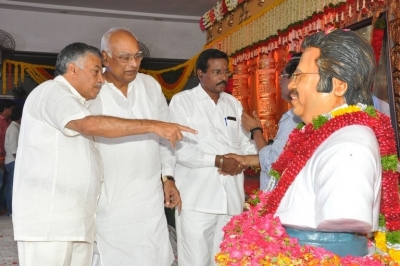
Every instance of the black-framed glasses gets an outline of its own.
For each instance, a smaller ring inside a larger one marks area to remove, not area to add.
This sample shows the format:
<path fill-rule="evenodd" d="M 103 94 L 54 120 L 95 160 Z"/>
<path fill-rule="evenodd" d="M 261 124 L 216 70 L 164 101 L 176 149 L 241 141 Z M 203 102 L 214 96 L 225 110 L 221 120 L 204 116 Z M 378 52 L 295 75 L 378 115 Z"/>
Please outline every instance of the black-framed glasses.
<path fill-rule="evenodd" d="M 291 77 L 291 79 L 295 82 L 301 81 L 300 80 L 301 75 L 310 74 L 318 74 L 318 75 L 321 73 L 310 73 L 296 72 L 298 73 L 293 73 Z"/>
<path fill-rule="evenodd" d="M 141 61 L 142 60 L 144 56 L 142 51 L 137 52 L 139 53 L 133 54 L 125 54 L 117 55 L 109 51 L 108 51 L 109 53 L 118 58 L 124 63 L 128 63 L 129 61 L 134 60 L 137 62 Z"/>
<path fill-rule="evenodd" d="M 212 70 L 211 73 L 216 76 L 228 76 L 228 77 L 232 75 L 232 72 L 229 70 L 223 70 L 217 69 L 219 70 Z"/>

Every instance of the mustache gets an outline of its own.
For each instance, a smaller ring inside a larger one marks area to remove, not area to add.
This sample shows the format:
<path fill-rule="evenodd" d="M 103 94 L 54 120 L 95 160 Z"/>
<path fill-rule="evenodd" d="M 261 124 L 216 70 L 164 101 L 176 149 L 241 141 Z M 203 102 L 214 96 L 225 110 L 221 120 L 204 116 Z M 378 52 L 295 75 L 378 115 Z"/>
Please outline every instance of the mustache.
<path fill-rule="evenodd" d="M 299 94 L 297 90 L 293 90 L 289 92 L 291 93 L 288 95 L 293 96 L 291 95 L 298 97 L 299 95 Z"/>
<path fill-rule="evenodd" d="M 222 81 L 216 84 L 216 86 L 221 85 L 222 84 L 227 85 L 227 82 L 224 80 L 222 80 Z"/>

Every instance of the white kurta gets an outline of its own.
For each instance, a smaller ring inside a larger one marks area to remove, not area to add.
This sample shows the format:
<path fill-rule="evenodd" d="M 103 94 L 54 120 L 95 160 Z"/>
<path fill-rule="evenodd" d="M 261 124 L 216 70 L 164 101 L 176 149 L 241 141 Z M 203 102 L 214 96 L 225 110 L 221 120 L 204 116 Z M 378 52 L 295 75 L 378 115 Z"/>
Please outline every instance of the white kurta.
<path fill-rule="evenodd" d="M 244 130 L 241 125 L 242 106 L 236 98 L 226 93 L 221 93 L 217 105 L 200 85 L 192 89 L 176 94 L 171 101 L 170 106 L 171 115 L 175 122 L 188 126 L 197 130 L 198 134 L 184 134 L 184 139 L 177 144 L 178 163 L 176 167 L 176 182 L 182 198 L 182 208 L 207 213 L 236 215 L 243 211 L 244 197 L 244 189 L 243 185 L 244 177 L 242 173 L 233 177 L 229 175 L 225 176 L 219 174 L 215 165 L 215 156 L 231 153 L 242 154 L 257 154 L 256 147 Z"/>
<path fill-rule="evenodd" d="M 174 258 L 169 239 L 167 224 L 164 212 L 164 198 L 160 176 L 165 175 L 174 175 L 175 156 L 168 142 L 154 134 L 143 134 L 112 139 L 108 138 L 96 138 L 104 165 L 104 181 L 97 214 L 97 241 L 103 266 L 130 266 L 135 265 L 146 266 L 163 265 L 170 266 Z M 104 84 L 99 95 L 93 102 L 90 110 L 94 113 L 115 116 L 123 118 L 150 119 L 169 121 L 169 110 L 159 84 L 150 75 L 138 74 L 135 80 L 129 84 L 127 98 L 111 83 Z"/>
<path fill-rule="evenodd" d="M 82 135 L 65 127 L 67 123 L 73 120 L 81 119 L 91 114 L 87 109 L 88 103 L 61 75 L 52 80 L 44 82 L 32 91 L 25 103 L 21 124 L 15 169 L 13 191 L 13 215 L 14 237 L 16 241 L 80 241 L 93 242 L 95 235 L 95 216 L 98 198 L 100 191 L 102 172 L 100 155 L 96 149 L 93 137 Z"/>
<path fill-rule="evenodd" d="M 284 196 L 276 212 L 283 224 L 296 228 L 315 229 L 322 231 L 363 232 L 377 231 L 378 226 L 381 184 L 381 163 L 378 143 L 373 131 L 369 127 L 355 125 L 342 128 L 334 133 L 320 145 L 301 171 Z"/>

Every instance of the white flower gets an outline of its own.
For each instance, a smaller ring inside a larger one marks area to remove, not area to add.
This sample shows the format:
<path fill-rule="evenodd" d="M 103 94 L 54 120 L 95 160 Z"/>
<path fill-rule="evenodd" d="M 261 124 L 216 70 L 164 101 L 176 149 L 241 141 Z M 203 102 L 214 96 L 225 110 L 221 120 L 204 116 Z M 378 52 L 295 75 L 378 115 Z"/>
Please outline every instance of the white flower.
<path fill-rule="evenodd" d="M 222 4 L 221 1 L 218 1 L 215 7 L 214 6 L 214 11 L 215 17 L 217 21 L 221 21 L 223 18 L 222 8 Z"/>

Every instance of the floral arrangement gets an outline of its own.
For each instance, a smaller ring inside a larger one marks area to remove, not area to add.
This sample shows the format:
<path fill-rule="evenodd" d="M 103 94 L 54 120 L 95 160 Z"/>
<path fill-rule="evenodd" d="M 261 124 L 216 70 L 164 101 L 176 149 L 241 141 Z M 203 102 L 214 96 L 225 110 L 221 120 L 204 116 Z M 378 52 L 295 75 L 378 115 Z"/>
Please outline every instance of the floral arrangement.
<path fill-rule="evenodd" d="M 49 79 L 53 79 L 54 78 L 51 72 L 53 72 L 55 68 L 54 66 L 39 65 L 22 62 L 15 61 L 11 60 L 4 60 L 2 70 L 2 75 L 3 77 L 2 82 L 3 94 L 7 94 L 7 89 L 11 90 L 13 87 L 17 87 L 19 82 L 24 83 L 25 79 L 25 73 L 27 73 L 38 85 L 45 81 Z"/>
<path fill-rule="evenodd" d="M 346 17 L 352 18 L 356 18 L 357 14 L 368 12 L 385 6 L 385 2 L 381 0 L 377 1 L 353 0 L 330 0 L 326 1 L 304 0 L 299 0 L 298 4 L 288 0 L 276 0 L 267 6 L 259 13 L 251 17 L 243 23 L 232 29 L 210 43 L 206 44 L 204 48 L 213 48 L 220 49 L 227 53 L 233 60 L 234 65 L 241 62 L 255 57 L 260 53 L 269 53 L 281 46 L 288 46 L 290 52 L 295 51 L 302 39 L 316 32 L 323 30 L 327 27 L 344 22 Z M 200 21 L 200 27 L 203 31 L 217 22 L 214 15 L 215 11 L 215 7 L 204 14 Z"/>
<path fill-rule="evenodd" d="M 238 5 L 244 2 L 249 1 L 247 0 L 222 0 L 217 2 L 215 6 L 210 10 L 205 13 L 201 18 L 199 24 L 200 22 L 200 29 L 203 31 L 213 25 L 214 23 L 222 21 L 222 20 L 227 13 L 234 10 Z"/>
<path fill-rule="evenodd" d="M 386 26 L 385 22 L 382 18 L 378 18 L 374 24 L 373 32 L 372 34 L 371 45 L 372 45 L 377 65 L 379 64 L 380 54 L 381 56 L 381 51 L 383 43 L 384 30 Z"/>
<path fill-rule="evenodd" d="M 243 171 L 245 179 L 244 180 L 244 189 L 246 197 L 247 198 L 253 193 L 259 189 L 260 185 L 260 173 L 261 169 L 260 167 L 256 167 L 250 166 L 252 167 L 249 167 Z"/>
<path fill-rule="evenodd" d="M 288 143 L 280 157 L 272 166 L 271 174 L 275 179 L 279 179 L 279 183 L 273 191 L 266 193 L 259 192 L 251 196 L 249 202 L 249 211 L 233 218 L 224 228 L 225 234 L 220 253 L 216 255 L 216 261 L 221 265 L 399 265 L 400 259 L 398 246 L 400 242 L 400 202 L 398 192 L 397 154 L 394 134 L 389 117 L 377 111 L 372 106 L 358 105 L 338 109 L 328 114 L 319 116 L 307 125 L 302 124 L 290 134 Z M 377 138 L 380 148 L 382 167 L 382 189 L 380 231 L 375 234 L 377 248 L 388 252 L 390 256 L 377 254 L 365 257 L 354 257 L 348 256 L 344 258 L 339 257 L 323 249 L 314 247 L 300 246 L 296 240 L 289 237 L 285 232 L 278 219 L 273 216 L 287 190 L 305 164 L 320 144 L 324 141 L 334 132 L 342 127 L 355 124 L 368 126 L 373 130 Z"/>

